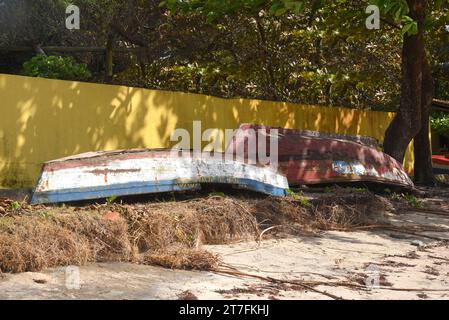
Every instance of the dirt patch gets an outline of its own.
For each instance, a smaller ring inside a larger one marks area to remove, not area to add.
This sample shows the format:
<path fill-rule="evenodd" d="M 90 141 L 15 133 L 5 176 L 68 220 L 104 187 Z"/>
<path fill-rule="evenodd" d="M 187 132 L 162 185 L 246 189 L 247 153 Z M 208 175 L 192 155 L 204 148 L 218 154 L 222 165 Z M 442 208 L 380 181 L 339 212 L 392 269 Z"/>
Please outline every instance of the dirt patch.
<path fill-rule="evenodd" d="M 366 282 L 368 278 L 369 279 L 370 279 L 368 275 L 363 273 L 353 273 L 355 274 L 349 276 L 348 279 L 352 281 L 354 283 L 358 284 L 363 287 L 363 286 L 370 285 Z M 382 287 L 391 287 L 394 285 L 390 282 L 389 282 L 384 274 L 380 274 L 379 276 L 378 283 L 375 285 L 378 285 Z"/>
<path fill-rule="evenodd" d="M 190 291 L 188 290 L 183 292 L 178 295 L 178 300 L 182 300 L 191 301 L 198 300 L 198 297 Z"/>
<path fill-rule="evenodd" d="M 200 249 L 201 244 L 223 244 L 247 240 L 257 240 L 288 235 L 311 234 L 335 228 L 349 228 L 374 223 L 382 216 L 378 213 L 388 209 L 384 199 L 369 192 L 357 194 L 326 195 L 310 202 L 293 197 L 283 198 L 254 198 L 213 196 L 178 202 L 174 201 L 153 203 L 127 204 L 90 205 L 83 207 L 55 207 L 37 206 L 33 207 L 4 200 L 3 213 L 0 219 L 0 271 L 7 272 L 36 271 L 51 267 L 70 265 L 83 265 L 90 262 L 100 262 L 123 261 L 158 265 L 171 268 L 209 270 L 217 266 L 218 260 L 216 256 Z"/>
<path fill-rule="evenodd" d="M 435 268 L 430 266 L 426 266 L 426 268 L 424 272 L 430 275 L 438 276 L 440 275 L 439 271 Z"/>

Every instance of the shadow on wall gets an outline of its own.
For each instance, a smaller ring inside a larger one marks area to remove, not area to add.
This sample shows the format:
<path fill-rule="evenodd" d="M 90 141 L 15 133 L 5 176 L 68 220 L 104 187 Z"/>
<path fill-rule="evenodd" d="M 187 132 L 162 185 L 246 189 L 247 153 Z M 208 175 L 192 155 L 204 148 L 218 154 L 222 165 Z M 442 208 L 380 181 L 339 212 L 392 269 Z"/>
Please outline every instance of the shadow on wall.
<path fill-rule="evenodd" d="M 37 179 L 43 162 L 83 152 L 92 151 L 138 148 L 159 148 L 172 146 L 177 142 L 169 142 L 172 131 L 178 128 L 185 128 L 192 134 L 193 121 L 201 120 L 202 130 L 217 127 L 223 140 L 225 129 L 235 129 L 242 123 L 252 123 L 271 126 L 373 136 L 381 140 L 393 115 L 388 113 L 363 111 L 349 109 L 308 106 L 278 102 L 238 99 L 228 100 L 202 95 L 141 89 L 136 88 L 4 75 L 0 75 L 0 142 L 0 186 L 9 188 L 32 187 Z"/>

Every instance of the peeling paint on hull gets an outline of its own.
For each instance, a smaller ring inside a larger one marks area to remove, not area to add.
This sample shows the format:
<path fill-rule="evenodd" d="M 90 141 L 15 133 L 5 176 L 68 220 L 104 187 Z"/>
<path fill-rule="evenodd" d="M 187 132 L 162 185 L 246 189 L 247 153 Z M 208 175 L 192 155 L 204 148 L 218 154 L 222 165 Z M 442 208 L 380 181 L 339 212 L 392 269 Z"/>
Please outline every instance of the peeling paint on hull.
<path fill-rule="evenodd" d="M 432 157 L 433 167 L 433 172 L 436 174 L 449 174 L 449 155 L 445 156 L 436 155 Z"/>
<path fill-rule="evenodd" d="M 222 154 L 215 158 L 193 156 L 190 152 L 184 153 L 182 157 L 177 153 L 173 153 L 169 150 L 130 150 L 124 151 L 89 153 L 45 163 L 40 178 L 31 201 L 32 204 L 47 203 L 55 203 L 97 199 L 109 197 L 192 190 L 200 189 L 202 184 L 227 184 L 237 188 L 245 189 L 275 196 L 284 196 L 288 185 L 287 178 L 268 168 L 253 166 L 238 162 L 226 160 Z"/>
<path fill-rule="evenodd" d="M 258 133 L 257 139 L 266 138 L 266 145 L 270 145 L 270 137 L 276 136 L 279 148 L 278 153 L 279 172 L 286 175 L 291 186 L 336 183 L 359 182 L 372 182 L 408 188 L 414 188 L 413 183 L 404 170 L 401 164 L 391 157 L 376 149 L 374 141 L 364 137 L 323 134 L 316 132 L 302 131 L 245 124 L 240 126 L 234 140 L 227 148 L 227 152 L 233 152 L 238 149 L 238 145 L 244 144 L 245 151 L 247 151 L 246 139 L 250 136 L 250 131 Z"/>

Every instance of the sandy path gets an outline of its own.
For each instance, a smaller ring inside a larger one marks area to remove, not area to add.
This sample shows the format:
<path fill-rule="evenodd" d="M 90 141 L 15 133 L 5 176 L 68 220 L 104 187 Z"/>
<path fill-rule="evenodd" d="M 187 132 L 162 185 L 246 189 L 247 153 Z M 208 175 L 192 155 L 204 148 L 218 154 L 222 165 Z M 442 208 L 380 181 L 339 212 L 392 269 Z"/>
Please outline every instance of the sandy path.
<path fill-rule="evenodd" d="M 402 232 L 391 230 L 377 230 L 350 232 L 328 231 L 315 236 L 309 236 L 216 246 L 206 246 L 207 250 L 220 254 L 224 270 L 241 273 L 237 276 L 212 272 L 174 271 L 157 267 L 119 263 L 95 264 L 83 267 L 50 269 L 42 272 L 0 275 L 0 299 L 178 299 L 183 292 L 188 291 L 200 299 L 328 299 L 340 297 L 344 299 L 449 299 L 449 242 L 430 238 L 449 239 L 449 200 L 445 192 L 438 190 L 424 200 L 425 207 L 434 211 L 418 210 L 404 211 L 385 215 L 388 222 L 398 227 Z M 416 227 L 434 230 L 418 233 L 429 237 L 414 235 L 403 231 Z M 322 283 L 313 287 L 319 291 L 307 290 L 298 284 L 311 281 Z M 275 278 L 284 282 L 273 282 L 266 278 Z"/>
<path fill-rule="evenodd" d="M 391 231 L 362 231 L 357 232 L 327 232 L 315 237 L 302 237 L 218 246 L 206 246 L 207 249 L 220 255 L 224 265 L 233 267 L 242 273 L 291 281 L 318 281 L 326 283 L 315 288 L 345 299 L 449 299 L 449 243 Z M 47 270 L 43 272 L 5 275 L 0 279 L 0 299 L 177 299 L 182 292 L 188 290 L 200 299 L 331 299 L 327 296 L 292 284 L 275 283 L 251 277 L 235 276 L 207 272 L 175 271 L 154 267 L 119 263 L 91 265 L 79 268 L 79 288 L 75 276 L 64 268 Z M 408 212 L 404 214 L 391 216 L 390 220 L 399 226 L 418 224 L 422 226 L 449 229 L 449 216 L 431 214 L 419 212 Z M 449 239 L 449 232 L 428 232 L 424 234 Z M 357 288 L 333 284 L 342 282 L 356 284 Z M 423 243 L 414 243 L 417 239 Z"/>

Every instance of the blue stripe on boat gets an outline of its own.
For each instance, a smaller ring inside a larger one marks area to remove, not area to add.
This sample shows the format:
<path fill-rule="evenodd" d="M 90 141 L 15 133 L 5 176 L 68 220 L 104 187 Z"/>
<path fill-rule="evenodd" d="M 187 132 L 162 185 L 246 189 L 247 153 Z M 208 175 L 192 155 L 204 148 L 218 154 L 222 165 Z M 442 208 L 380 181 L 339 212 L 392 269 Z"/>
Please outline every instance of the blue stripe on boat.
<path fill-rule="evenodd" d="M 434 167 L 433 169 L 433 173 L 436 174 L 449 174 L 449 166 L 447 169 L 443 168 L 438 168 Z"/>
<path fill-rule="evenodd" d="M 187 181 L 170 180 L 154 182 L 137 182 L 87 188 L 79 188 L 45 192 L 35 192 L 31 200 L 31 204 L 59 203 L 107 198 L 113 196 L 124 196 L 148 194 L 170 192 L 192 190 L 196 190 L 200 189 L 202 183 L 215 183 L 230 184 L 237 188 L 249 190 L 262 193 L 269 195 L 281 197 L 286 195 L 285 189 L 253 180 L 249 179 L 234 179 L 218 178 L 207 179 L 207 182 Z"/>

